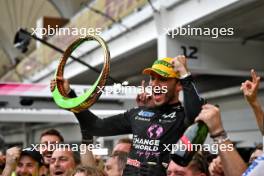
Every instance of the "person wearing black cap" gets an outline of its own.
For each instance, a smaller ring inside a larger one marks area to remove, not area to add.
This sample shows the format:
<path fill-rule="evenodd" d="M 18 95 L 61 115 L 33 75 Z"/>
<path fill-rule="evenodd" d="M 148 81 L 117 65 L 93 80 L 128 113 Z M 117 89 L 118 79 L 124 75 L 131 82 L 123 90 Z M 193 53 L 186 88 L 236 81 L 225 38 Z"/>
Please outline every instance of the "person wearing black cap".
<path fill-rule="evenodd" d="M 6 159 L 6 165 L 2 175 L 5 176 L 10 176 L 12 173 L 12 171 L 15 171 L 16 176 L 37 176 L 39 175 L 39 171 L 44 162 L 43 159 L 42 155 L 39 152 L 32 148 L 26 148 L 21 151 L 21 149 L 17 147 L 13 147 L 7 150 Z"/>
<path fill-rule="evenodd" d="M 26 148 L 22 150 L 20 157 L 17 164 L 16 171 L 16 175 L 19 176 L 38 176 L 39 174 L 39 170 L 42 165 L 43 165 L 44 161 L 42 155 L 37 151 L 31 148 Z"/>

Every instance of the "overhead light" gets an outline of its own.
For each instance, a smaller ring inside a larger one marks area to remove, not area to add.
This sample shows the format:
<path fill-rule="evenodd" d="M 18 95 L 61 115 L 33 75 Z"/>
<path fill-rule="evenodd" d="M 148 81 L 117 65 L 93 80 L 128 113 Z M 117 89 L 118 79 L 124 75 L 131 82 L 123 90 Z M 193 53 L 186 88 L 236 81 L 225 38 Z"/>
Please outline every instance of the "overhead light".
<path fill-rule="evenodd" d="M 29 36 L 21 31 L 23 30 L 21 29 L 19 29 L 18 32 L 17 31 L 14 39 L 14 44 L 15 48 L 19 49 L 22 53 L 23 53 L 27 52 L 28 48 L 28 46 L 30 43 L 30 38 L 31 40 L 30 36 Z"/>

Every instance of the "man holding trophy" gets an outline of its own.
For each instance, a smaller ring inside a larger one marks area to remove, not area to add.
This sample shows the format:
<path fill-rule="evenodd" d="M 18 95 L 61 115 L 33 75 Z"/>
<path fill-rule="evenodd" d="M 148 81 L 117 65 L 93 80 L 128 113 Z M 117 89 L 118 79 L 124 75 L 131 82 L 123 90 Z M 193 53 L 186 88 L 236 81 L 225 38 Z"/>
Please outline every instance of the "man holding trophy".
<path fill-rule="evenodd" d="M 145 102 L 145 106 L 142 106 L 131 109 L 122 114 L 120 114 L 107 118 L 101 119 L 88 110 L 83 111 L 75 114 L 79 122 L 83 138 L 83 142 L 89 142 L 92 136 L 108 136 L 126 134 L 133 134 L 133 143 L 131 151 L 128 156 L 126 167 L 123 174 L 126 175 L 166 175 L 166 168 L 170 159 L 170 150 L 165 147 L 176 143 L 187 127 L 193 123 L 195 118 L 199 113 L 204 102 L 199 96 L 194 85 L 191 74 L 188 71 L 185 57 L 181 55 L 174 58 L 165 58 L 155 61 L 151 68 L 144 69 L 143 73 L 150 76 L 150 80 L 149 84 L 152 88 L 165 86 L 167 89 L 166 93 L 162 92 L 163 93 L 152 92 L 151 102 L 152 106 L 148 106 L 148 102 Z M 68 82 L 64 80 L 64 84 L 65 92 L 68 92 L 70 97 L 76 96 L 74 92 L 70 89 Z M 184 101 L 184 109 L 179 99 L 179 92 L 183 89 Z"/>

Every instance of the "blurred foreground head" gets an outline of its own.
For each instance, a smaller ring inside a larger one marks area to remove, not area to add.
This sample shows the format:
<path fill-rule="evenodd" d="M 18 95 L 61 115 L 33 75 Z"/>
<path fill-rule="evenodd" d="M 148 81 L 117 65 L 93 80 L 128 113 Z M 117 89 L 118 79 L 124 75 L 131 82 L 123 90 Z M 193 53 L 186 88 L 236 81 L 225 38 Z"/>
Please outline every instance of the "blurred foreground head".
<path fill-rule="evenodd" d="M 78 166 L 75 170 L 72 176 L 105 176 L 105 174 L 101 171 L 96 168 L 91 167 L 87 166 Z"/>
<path fill-rule="evenodd" d="M 114 148 L 112 153 L 119 152 L 117 151 L 129 153 L 131 149 L 132 145 L 132 140 L 129 138 L 121 138 L 121 140 L 120 138 Z"/>
<path fill-rule="evenodd" d="M 128 153 L 124 152 L 116 151 L 118 152 L 114 152 L 108 160 L 106 161 L 104 170 L 107 175 L 112 176 L 121 176 L 123 175 L 123 171 L 125 167 L 127 159 L 127 157 Z"/>
<path fill-rule="evenodd" d="M 179 176 L 177 175 L 186 176 L 209 176 L 208 166 L 209 167 L 207 160 L 206 159 L 206 158 L 199 153 L 196 153 L 193 158 L 192 160 L 187 167 L 183 167 L 177 164 L 171 160 L 168 167 L 167 172 L 167 176 Z"/>

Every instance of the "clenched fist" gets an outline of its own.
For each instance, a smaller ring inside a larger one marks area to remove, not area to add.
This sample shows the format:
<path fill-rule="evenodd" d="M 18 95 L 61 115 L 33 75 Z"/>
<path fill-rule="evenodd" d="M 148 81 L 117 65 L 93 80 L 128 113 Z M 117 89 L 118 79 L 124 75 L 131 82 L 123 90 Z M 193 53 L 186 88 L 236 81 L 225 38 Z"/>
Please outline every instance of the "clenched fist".
<path fill-rule="evenodd" d="M 21 149 L 17 147 L 11 147 L 13 148 L 9 148 L 6 152 L 6 165 L 10 166 L 14 168 L 19 158 L 21 153 Z"/>
<path fill-rule="evenodd" d="M 172 64 L 173 66 L 175 71 L 178 72 L 179 72 L 179 73 L 181 77 L 187 74 L 188 74 L 187 61 L 185 56 L 184 55 L 180 55 L 176 57 L 172 60 Z"/>

